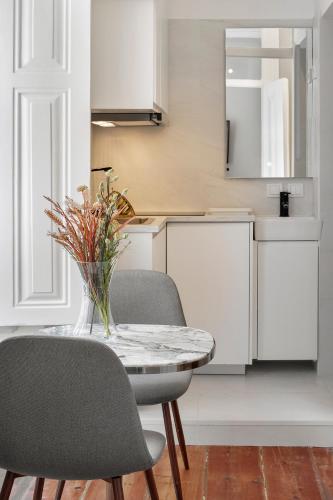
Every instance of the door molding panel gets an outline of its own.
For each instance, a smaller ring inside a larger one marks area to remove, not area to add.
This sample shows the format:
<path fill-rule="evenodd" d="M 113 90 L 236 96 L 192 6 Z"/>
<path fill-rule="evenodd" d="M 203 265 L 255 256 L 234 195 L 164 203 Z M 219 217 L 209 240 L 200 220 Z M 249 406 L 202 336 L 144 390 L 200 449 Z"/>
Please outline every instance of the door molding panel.
<path fill-rule="evenodd" d="M 49 208 L 49 203 L 44 199 L 43 195 L 62 200 L 69 189 L 68 182 L 68 133 L 69 129 L 68 90 L 22 90 L 14 89 L 14 203 L 13 210 L 14 244 L 14 302 L 16 307 L 68 305 L 68 297 L 69 279 L 66 259 L 64 254 L 51 238 L 45 238 L 46 234 L 54 229 L 52 223 L 46 216 L 42 216 L 44 208 Z"/>
<path fill-rule="evenodd" d="M 28 72 L 33 71 L 69 71 L 70 53 L 70 40 L 71 10 L 70 0 L 15 0 L 14 9 L 14 71 Z"/>

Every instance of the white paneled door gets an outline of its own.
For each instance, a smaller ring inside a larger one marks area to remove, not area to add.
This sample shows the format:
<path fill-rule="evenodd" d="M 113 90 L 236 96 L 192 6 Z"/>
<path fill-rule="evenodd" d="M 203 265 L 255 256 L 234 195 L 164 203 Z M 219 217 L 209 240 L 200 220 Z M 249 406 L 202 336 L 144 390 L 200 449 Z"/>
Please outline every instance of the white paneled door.
<path fill-rule="evenodd" d="M 77 184 L 89 183 L 90 147 L 90 0 L 1 0 L 0 31 L 0 53 L 1 67 L 0 90 L 0 163 L 1 172 L 0 193 L 0 242 L 1 248 L 0 271 L 0 325 L 43 324 L 55 324 L 73 321 L 77 313 L 80 296 L 79 276 L 74 266 L 60 248 L 46 234 L 53 229 L 43 210 L 49 206 L 42 196 L 46 195 L 61 201 L 67 194 L 74 195 Z"/>

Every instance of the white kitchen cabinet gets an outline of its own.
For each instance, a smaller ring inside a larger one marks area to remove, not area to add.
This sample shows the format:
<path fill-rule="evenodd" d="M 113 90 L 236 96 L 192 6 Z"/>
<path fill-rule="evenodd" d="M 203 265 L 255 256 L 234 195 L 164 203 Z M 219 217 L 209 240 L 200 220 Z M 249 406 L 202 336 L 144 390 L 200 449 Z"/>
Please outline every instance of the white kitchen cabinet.
<path fill-rule="evenodd" d="M 317 360 L 318 287 L 318 241 L 258 241 L 258 360 Z"/>
<path fill-rule="evenodd" d="M 92 0 L 92 31 L 91 80 L 92 84 L 91 101 L 92 110 L 149 110 L 160 108 L 167 112 L 167 29 L 166 0 Z"/>
<path fill-rule="evenodd" d="M 154 106 L 157 107 L 167 113 L 168 111 L 168 25 L 167 4 L 167 0 L 154 0 Z"/>
<path fill-rule="evenodd" d="M 216 343 L 216 350 L 215 357 L 212 363 L 216 365 L 244 365 L 252 362 L 252 349 L 250 333 L 250 276 L 251 272 L 250 259 L 250 252 L 252 244 L 252 223 L 186 222 L 184 223 L 167 223 L 167 272 L 175 281 L 179 291 L 188 325 L 206 330 L 214 336 Z"/>
<path fill-rule="evenodd" d="M 25 1 L 2 0 L 1 4 L 0 29 L 1 74 L 0 83 L 0 148 L 1 166 L 0 203 L 1 250 L 0 271 L 0 325 L 43 325 L 73 322 L 77 315 L 80 303 L 80 278 L 75 265 L 58 245 L 46 233 L 55 229 L 43 210 L 50 207 L 43 195 L 62 201 L 66 195 L 76 196 L 76 186 L 88 183 L 90 164 L 90 0 L 54 1 L 49 0 Z"/>
<path fill-rule="evenodd" d="M 155 271 L 166 272 L 166 226 L 159 233 L 146 232 L 130 232 L 129 235 L 128 240 L 125 240 L 125 246 L 129 241 L 130 243 L 121 255 L 117 264 L 117 270 L 130 269 L 154 270 Z"/>

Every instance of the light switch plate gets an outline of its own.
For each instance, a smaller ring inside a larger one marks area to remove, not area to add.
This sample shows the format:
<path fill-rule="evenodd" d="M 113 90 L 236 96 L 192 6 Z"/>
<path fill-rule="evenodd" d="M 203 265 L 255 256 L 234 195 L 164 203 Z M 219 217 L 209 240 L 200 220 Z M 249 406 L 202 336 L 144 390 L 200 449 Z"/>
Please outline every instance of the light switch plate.
<path fill-rule="evenodd" d="M 301 183 L 288 183 L 287 190 L 291 195 L 293 197 L 303 197 L 304 195 L 304 191 L 303 184 Z"/>
<path fill-rule="evenodd" d="M 266 196 L 269 197 L 279 197 L 280 192 L 283 191 L 283 187 L 282 183 L 271 183 L 266 185 Z"/>

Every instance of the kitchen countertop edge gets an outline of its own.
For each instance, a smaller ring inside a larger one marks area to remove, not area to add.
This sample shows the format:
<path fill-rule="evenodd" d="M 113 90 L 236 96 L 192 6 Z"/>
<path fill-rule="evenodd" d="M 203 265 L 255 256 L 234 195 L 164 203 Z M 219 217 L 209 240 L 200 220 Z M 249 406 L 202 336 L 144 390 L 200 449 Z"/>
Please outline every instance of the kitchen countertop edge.
<path fill-rule="evenodd" d="M 226 215 L 179 215 L 157 216 L 150 216 L 154 220 L 149 224 L 135 224 L 126 226 L 124 232 L 131 234 L 134 233 L 158 233 L 170 222 L 206 222 L 204 223 L 223 222 L 228 223 L 246 222 L 246 223 L 255 221 L 255 216 L 247 214 L 230 214 Z"/>

